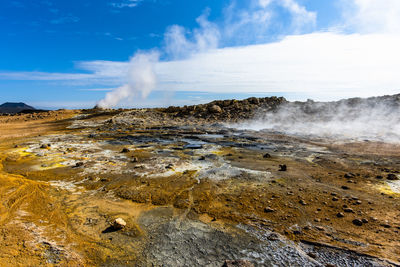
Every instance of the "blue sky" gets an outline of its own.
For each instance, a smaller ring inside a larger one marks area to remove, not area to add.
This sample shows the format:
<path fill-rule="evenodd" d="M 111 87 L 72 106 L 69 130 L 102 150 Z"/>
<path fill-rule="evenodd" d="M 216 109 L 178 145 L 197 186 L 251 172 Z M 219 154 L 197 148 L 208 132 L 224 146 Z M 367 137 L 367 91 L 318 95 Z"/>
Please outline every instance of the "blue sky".
<path fill-rule="evenodd" d="M 116 98 L 114 106 L 163 106 L 173 104 L 188 104 L 204 102 L 217 98 L 242 98 L 254 95 L 264 96 L 281 95 L 291 99 L 334 99 L 357 95 L 364 96 L 394 93 L 400 88 L 396 73 L 399 68 L 397 56 L 392 56 L 398 44 L 400 6 L 396 0 L 352 0 L 348 1 L 318 0 L 146 0 L 97 0 L 77 1 L 45 0 L 41 1 L 11 0 L 0 3 L 0 102 L 11 101 L 23 101 L 42 108 L 70 108 L 91 107 L 108 94 Z M 152 53 L 158 54 L 145 62 L 146 71 L 138 77 L 132 70 L 142 70 L 133 56 L 139 54 L 148 55 Z M 125 85 L 125 89 L 112 95 L 113 91 Z M 355 51 L 350 57 L 345 53 L 350 50 Z M 373 73 L 371 80 L 364 80 Z M 147 85 L 149 74 L 152 79 Z M 392 45 L 384 45 L 388 40 Z M 369 59 L 365 62 L 366 53 Z"/>

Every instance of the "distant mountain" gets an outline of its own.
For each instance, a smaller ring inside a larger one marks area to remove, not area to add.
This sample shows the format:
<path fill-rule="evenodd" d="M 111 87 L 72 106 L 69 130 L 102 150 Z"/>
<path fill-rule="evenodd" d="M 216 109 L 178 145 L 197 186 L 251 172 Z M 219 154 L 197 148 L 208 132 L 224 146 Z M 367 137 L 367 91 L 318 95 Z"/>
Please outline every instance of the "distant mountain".
<path fill-rule="evenodd" d="M 12 103 L 8 102 L 1 105 L 0 106 L 0 113 L 18 113 L 24 111 L 31 111 L 36 110 L 36 109 L 24 103 Z"/>

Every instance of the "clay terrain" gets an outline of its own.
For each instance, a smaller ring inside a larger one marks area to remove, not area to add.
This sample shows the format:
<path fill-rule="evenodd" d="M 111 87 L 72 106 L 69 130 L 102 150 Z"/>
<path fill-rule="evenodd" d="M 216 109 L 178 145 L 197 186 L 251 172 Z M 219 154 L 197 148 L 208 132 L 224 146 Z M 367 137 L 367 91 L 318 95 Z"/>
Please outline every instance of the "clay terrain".
<path fill-rule="evenodd" d="M 352 99 L 331 103 L 292 102 L 276 97 L 217 101 L 202 105 L 153 109 L 109 110 L 96 109 L 71 111 L 65 110 L 0 116 L 0 266 L 400 266 L 400 148 L 393 135 L 376 138 L 354 136 L 355 124 L 342 132 L 350 136 L 318 136 L 317 127 L 305 127 L 307 131 L 290 131 L 303 119 L 324 124 L 346 106 L 346 113 L 336 121 L 347 119 L 353 122 L 368 110 L 382 106 L 386 115 L 394 115 L 393 126 L 399 116 L 400 96 L 366 99 Z M 374 135 L 389 129 L 366 123 L 359 129 Z M 265 130 L 253 129 L 260 121 L 280 123 L 281 127 Z"/>

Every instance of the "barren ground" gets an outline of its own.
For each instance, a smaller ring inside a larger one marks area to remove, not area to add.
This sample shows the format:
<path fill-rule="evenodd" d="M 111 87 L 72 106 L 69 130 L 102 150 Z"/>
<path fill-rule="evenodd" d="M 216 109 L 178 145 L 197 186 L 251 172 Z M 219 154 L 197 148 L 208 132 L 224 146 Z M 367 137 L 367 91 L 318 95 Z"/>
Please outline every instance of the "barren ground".
<path fill-rule="evenodd" d="M 338 142 L 315 140 L 265 132 L 241 131 L 213 123 L 207 118 L 176 117 L 162 110 L 106 111 L 84 110 L 43 113 L 41 117 L 26 115 L 0 117 L 0 266 L 222 266 L 225 260 L 244 259 L 257 266 L 397 266 L 400 261 L 400 193 L 400 181 L 387 179 L 397 177 L 400 167 L 400 146 L 374 142 Z M 117 218 L 125 219 L 127 226 L 119 231 L 109 226 Z M 279 165 L 287 165 L 287 171 L 280 171 Z"/>

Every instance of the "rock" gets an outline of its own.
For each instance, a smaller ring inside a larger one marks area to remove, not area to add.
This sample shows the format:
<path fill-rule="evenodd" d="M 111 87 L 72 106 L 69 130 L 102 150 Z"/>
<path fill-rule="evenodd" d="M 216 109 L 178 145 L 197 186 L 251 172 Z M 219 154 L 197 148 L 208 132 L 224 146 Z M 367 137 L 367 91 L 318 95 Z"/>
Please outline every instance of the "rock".
<path fill-rule="evenodd" d="M 379 175 L 378 176 L 377 174 L 376 179 L 383 179 L 383 176 Z"/>
<path fill-rule="evenodd" d="M 169 164 L 164 168 L 169 169 L 173 169 L 173 164 Z"/>
<path fill-rule="evenodd" d="M 347 173 L 343 176 L 346 178 L 354 178 L 355 176 L 356 175 L 350 172 L 348 173 Z"/>
<path fill-rule="evenodd" d="M 271 155 L 268 153 L 267 153 L 263 155 L 263 158 L 271 158 Z"/>
<path fill-rule="evenodd" d="M 267 236 L 267 238 L 268 240 L 273 241 L 279 240 L 279 235 L 276 233 L 271 233 L 271 234 Z"/>
<path fill-rule="evenodd" d="M 250 261 L 244 260 L 226 260 L 222 266 L 223 267 L 254 267 L 254 266 Z"/>
<path fill-rule="evenodd" d="M 302 205 L 307 205 L 307 203 L 302 199 L 298 201 L 300 202 L 299 203 Z"/>
<path fill-rule="evenodd" d="M 337 201 L 340 200 L 336 197 L 333 197 L 332 200 L 333 201 Z"/>
<path fill-rule="evenodd" d="M 336 216 L 339 218 L 343 218 L 345 215 L 341 212 L 339 212 L 339 214 L 338 212 Z"/>
<path fill-rule="evenodd" d="M 341 188 L 345 190 L 348 190 L 350 188 L 347 186 L 343 185 Z"/>
<path fill-rule="evenodd" d="M 118 218 L 114 220 L 112 224 L 112 226 L 115 230 L 119 230 L 124 228 L 125 226 L 126 228 L 126 223 L 122 218 Z"/>
<path fill-rule="evenodd" d="M 398 176 L 394 174 L 391 173 L 387 175 L 387 179 L 390 180 L 399 180 Z"/>
<path fill-rule="evenodd" d="M 76 168 L 83 166 L 85 164 L 82 162 L 77 162 L 75 165 Z"/>
<path fill-rule="evenodd" d="M 269 207 L 265 207 L 267 208 L 264 208 L 264 212 L 267 213 L 275 212 L 275 210 Z"/>
<path fill-rule="evenodd" d="M 220 113 L 222 112 L 222 108 L 221 110 L 220 106 L 216 105 L 213 105 L 209 107 L 208 110 L 209 112 L 214 114 L 216 113 Z"/>
<path fill-rule="evenodd" d="M 362 226 L 363 224 L 362 220 L 358 219 L 355 219 L 351 222 L 355 225 L 358 226 Z"/>
<path fill-rule="evenodd" d="M 364 218 L 362 220 L 363 223 L 368 223 L 368 220 Z"/>
<path fill-rule="evenodd" d="M 312 258 L 315 259 L 317 258 L 316 254 L 315 254 L 312 252 L 308 252 L 307 255 Z"/>
<path fill-rule="evenodd" d="M 279 164 L 279 171 L 287 171 L 287 166 L 285 164 L 281 164 L 280 166 Z"/>
<path fill-rule="evenodd" d="M 201 161 L 203 161 L 207 158 L 204 156 L 200 156 L 199 159 Z"/>
<path fill-rule="evenodd" d="M 349 208 L 344 208 L 344 210 L 343 208 L 344 212 L 350 213 L 354 213 L 353 209 Z"/>
<path fill-rule="evenodd" d="M 46 144 L 43 144 L 39 147 L 42 149 L 46 149 L 50 147 Z"/>
<path fill-rule="evenodd" d="M 131 162 L 134 163 L 138 162 L 138 158 L 136 157 L 132 157 L 132 158 Z"/>
<path fill-rule="evenodd" d="M 121 152 L 122 153 L 128 153 L 131 151 L 127 148 L 123 148 Z"/>
<path fill-rule="evenodd" d="M 382 223 L 381 226 L 385 228 L 392 228 L 390 227 L 392 226 L 387 223 Z"/>

